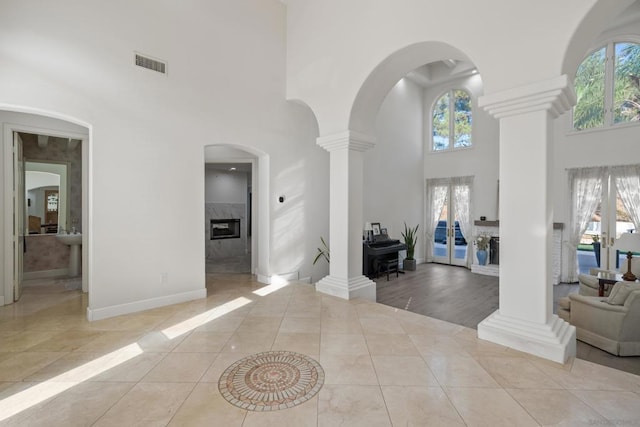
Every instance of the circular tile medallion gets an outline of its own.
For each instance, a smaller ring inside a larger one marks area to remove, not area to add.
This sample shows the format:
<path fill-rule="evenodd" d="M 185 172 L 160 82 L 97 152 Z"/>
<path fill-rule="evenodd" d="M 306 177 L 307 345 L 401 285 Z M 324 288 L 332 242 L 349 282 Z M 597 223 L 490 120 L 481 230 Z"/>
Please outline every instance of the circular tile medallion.
<path fill-rule="evenodd" d="M 305 402 L 317 394 L 324 382 L 324 372 L 320 364 L 311 358 L 301 354 L 285 351 L 271 351 L 256 354 L 246 357 L 236 362 L 226 369 L 220 378 L 218 385 L 222 396 L 233 405 L 250 411 L 269 411 L 289 408 Z"/>

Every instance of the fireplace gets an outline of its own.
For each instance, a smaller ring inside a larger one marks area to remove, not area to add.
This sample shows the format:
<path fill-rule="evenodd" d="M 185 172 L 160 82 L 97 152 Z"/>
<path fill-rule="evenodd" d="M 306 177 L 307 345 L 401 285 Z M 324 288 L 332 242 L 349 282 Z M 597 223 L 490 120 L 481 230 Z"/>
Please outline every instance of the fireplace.
<path fill-rule="evenodd" d="M 210 219 L 210 240 L 223 239 L 227 239 L 240 238 L 240 219 Z"/>
<path fill-rule="evenodd" d="M 499 255 L 500 243 L 500 239 L 498 236 L 494 236 L 490 238 L 489 249 L 489 264 L 492 264 L 499 265 Z"/>

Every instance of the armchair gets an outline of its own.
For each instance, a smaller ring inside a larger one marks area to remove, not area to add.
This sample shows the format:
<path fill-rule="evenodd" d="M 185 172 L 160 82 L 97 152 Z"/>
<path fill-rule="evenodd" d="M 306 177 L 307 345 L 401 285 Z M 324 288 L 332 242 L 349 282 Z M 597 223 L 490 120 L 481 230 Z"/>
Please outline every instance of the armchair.
<path fill-rule="evenodd" d="M 579 294 L 587 296 L 598 296 L 599 281 L 596 275 L 600 272 L 605 272 L 609 273 L 622 274 L 627 272 L 627 264 L 626 262 L 620 267 L 620 271 L 613 271 L 601 269 L 596 269 L 594 268 L 590 269 L 590 274 L 578 274 L 579 285 Z M 631 270 L 636 276 L 640 277 L 640 258 L 636 257 L 631 260 Z M 605 291 L 605 296 L 609 295 L 607 291 Z"/>
<path fill-rule="evenodd" d="M 568 321 L 576 327 L 577 339 L 599 348 L 612 354 L 622 356 L 635 356 L 640 355 L 640 329 L 638 325 L 640 321 L 640 283 L 634 282 L 617 282 L 609 298 L 596 297 L 573 294 L 569 294 L 570 306 L 568 313 Z"/>

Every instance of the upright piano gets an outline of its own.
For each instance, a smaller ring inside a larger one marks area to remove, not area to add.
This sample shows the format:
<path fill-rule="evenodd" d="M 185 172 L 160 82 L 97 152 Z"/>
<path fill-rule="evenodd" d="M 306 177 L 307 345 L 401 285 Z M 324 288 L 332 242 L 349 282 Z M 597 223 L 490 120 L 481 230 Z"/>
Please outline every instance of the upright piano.
<path fill-rule="evenodd" d="M 399 251 L 407 249 L 406 245 L 398 240 L 390 239 L 386 238 L 381 240 L 375 240 L 372 242 L 363 242 L 363 275 L 373 278 L 377 271 L 379 262 L 382 260 L 391 259 L 397 259 Z"/>

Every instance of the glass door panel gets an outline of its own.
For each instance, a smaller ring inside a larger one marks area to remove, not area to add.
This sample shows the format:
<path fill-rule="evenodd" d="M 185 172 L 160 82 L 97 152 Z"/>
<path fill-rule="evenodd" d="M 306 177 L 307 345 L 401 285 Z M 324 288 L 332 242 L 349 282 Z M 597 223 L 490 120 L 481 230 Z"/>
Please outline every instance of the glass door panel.
<path fill-rule="evenodd" d="M 444 206 L 440 215 L 434 235 L 433 246 L 434 262 L 453 265 L 466 266 L 466 261 L 468 245 L 467 241 L 460 228 L 459 222 L 454 213 L 455 211 L 452 198 L 450 197 L 451 191 L 449 187 Z"/>

